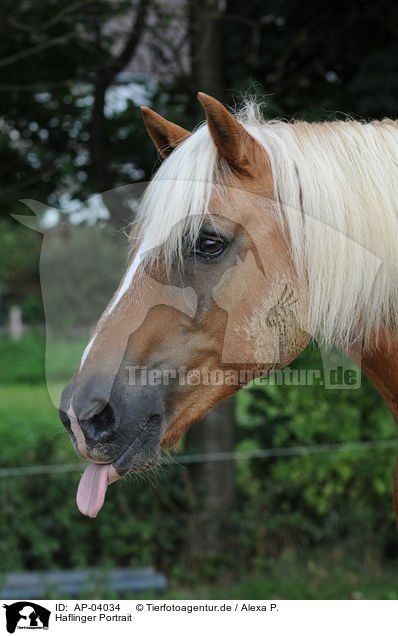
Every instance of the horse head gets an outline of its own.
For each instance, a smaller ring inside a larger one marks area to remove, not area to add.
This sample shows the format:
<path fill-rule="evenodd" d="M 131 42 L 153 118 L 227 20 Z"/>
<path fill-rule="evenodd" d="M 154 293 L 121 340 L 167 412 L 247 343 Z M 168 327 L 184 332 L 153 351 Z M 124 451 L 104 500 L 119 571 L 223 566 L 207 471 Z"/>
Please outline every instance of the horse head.
<path fill-rule="evenodd" d="M 107 485 L 125 474 L 149 469 L 159 461 L 161 447 L 167 448 L 175 444 L 190 425 L 238 389 L 242 383 L 215 380 L 211 373 L 231 369 L 264 373 L 288 364 L 305 348 L 309 339 L 305 326 L 307 285 L 291 258 L 287 235 L 278 211 L 270 162 L 267 152 L 241 123 L 214 98 L 198 93 L 206 114 L 206 123 L 192 134 L 144 107 L 143 114 L 148 131 L 165 160 L 144 194 L 137 224 L 132 231 L 132 258 L 118 289 L 99 321 L 76 372 L 63 392 L 59 415 L 70 435 L 77 453 L 90 463 L 79 485 L 77 501 L 81 512 L 95 517 L 103 503 Z"/>

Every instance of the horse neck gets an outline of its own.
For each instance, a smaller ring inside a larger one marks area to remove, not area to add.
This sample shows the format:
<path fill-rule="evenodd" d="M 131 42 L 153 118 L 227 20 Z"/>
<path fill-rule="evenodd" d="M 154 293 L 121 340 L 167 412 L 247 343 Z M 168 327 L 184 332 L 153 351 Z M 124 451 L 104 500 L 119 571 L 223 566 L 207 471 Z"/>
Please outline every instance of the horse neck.
<path fill-rule="evenodd" d="M 385 400 L 391 412 L 398 430 L 398 338 L 395 338 L 388 343 L 385 337 L 381 337 L 377 347 L 370 347 L 363 351 L 359 356 L 357 352 L 353 351 L 349 353 L 353 360 L 360 366 L 362 370 Z M 397 455 L 395 467 L 394 479 L 393 502 L 395 517 L 398 530 L 398 455 Z"/>
<path fill-rule="evenodd" d="M 385 336 L 381 335 L 376 346 L 370 345 L 359 354 L 356 350 L 349 351 L 350 357 L 360 366 L 362 370 L 385 400 L 393 416 L 395 422 L 398 427 L 398 338 L 388 339 Z"/>

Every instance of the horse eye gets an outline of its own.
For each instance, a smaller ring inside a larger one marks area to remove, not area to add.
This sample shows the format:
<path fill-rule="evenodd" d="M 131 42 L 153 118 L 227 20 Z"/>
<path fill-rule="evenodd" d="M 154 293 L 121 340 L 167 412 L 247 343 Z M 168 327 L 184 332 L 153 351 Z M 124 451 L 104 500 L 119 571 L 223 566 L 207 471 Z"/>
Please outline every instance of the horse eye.
<path fill-rule="evenodd" d="M 195 251 L 198 255 L 206 256 L 207 258 L 212 257 L 218 256 L 224 251 L 226 244 L 224 240 L 219 237 L 201 236 L 198 241 L 196 246 Z"/>

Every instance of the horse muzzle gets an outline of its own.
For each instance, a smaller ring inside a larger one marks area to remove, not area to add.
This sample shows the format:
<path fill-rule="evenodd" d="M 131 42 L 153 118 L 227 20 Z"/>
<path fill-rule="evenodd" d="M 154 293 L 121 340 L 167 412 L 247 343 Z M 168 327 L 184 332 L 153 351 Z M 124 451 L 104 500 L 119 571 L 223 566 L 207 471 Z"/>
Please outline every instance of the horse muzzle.
<path fill-rule="evenodd" d="M 107 486 L 128 473 L 136 473 L 151 469 L 160 461 L 160 442 L 166 428 L 162 399 L 152 390 L 150 395 L 141 387 L 137 387 L 136 395 L 129 395 L 128 402 L 124 402 L 120 396 L 118 400 L 112 398 L 105 405 L 97 398 L 89 403 L 87 391 L 77 393 L 69 384 L 63 392 L 59 412 L 61 420 L 70 435 L 76 453 L 81 457 L 91 462 L 84 473 L 79 485 L 77 495 L 77 503 L 81 512 L 91 517 L 96 517 L 103 504 Z M 80 399 L 85 392 L 85 400 Z"/>

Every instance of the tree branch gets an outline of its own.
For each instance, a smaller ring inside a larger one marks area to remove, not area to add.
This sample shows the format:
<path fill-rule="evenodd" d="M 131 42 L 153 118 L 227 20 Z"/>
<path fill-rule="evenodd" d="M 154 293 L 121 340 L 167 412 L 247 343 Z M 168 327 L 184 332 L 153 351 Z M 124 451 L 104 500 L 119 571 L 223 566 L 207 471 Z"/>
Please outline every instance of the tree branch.
<path fill-rule="evenodd" d="M 139 43 L 146 21 L 146 17 L 151 3 L 146 0 L 140 0 L 132 27 L 129 35 L 120 54 L 117 57 L 111 64 L 108 71 L 111 73 L 111 79 L 125 67 L 133 55 Z"/>
<path fill-rule="evenodd" d="M 8 18 L 8 23 L 14 28 L 18 30 L 33 33 L 43 33 L 56 24 L 65 16 L 73 12 L 77 9 L 82 9 L 90 4 L 94 4 L 96 0 L 77 0 L 77 2 L 65 6 L 48 20 L 40 25 L 40 27 L 24 24 L 12 17 Z"/>
<path fill-rule="evenodd" d="M 0 68 L 10 65 L 32 55 L 52 46 L 63 44 L 75 33 L 74 30 L 61 36 L 55 37 L 49 40 L 48 39 L 24 51 L 15 54 L 1 60 L 0 61 Z"/>
<path fill-rule="evenodd" d="M 69 79 L 50 82 L 45 82 L 33 84 L 0 84 L 0 92 L 43 92 L 55 89 L 64 87 L 71 86 L 77 81 L 74 77 Z"/>
<path fill-rule="evenodd" d="M 99 191 L 110 190 L 114 187 L 114 176 L 108 162 L 108 155 L 107 151 L 108 139 L 104 109 L 106 90 L 112 83 L 115 77 L 126 65 L 134 55 L 145 27 L 147 12 L 152 3 L 148 0 L 140 0 L 129 34 L 119 55 L 108 64 L 99 65 L 96 74 L 94 89 L 94 102 L 91 119 L 90 150 L 92 171 L 95 177 Z M 121 199 L 118 206 L 107 206 L 109 211 L 113 218 L 119 225 L 128 221 L 131 214 L 130 210 Z M 97 35 L 97 43 L 100 47 L 101 34 L 98 28 Z M 107 200 L 104 194 L 104 201 L 107 205 Z"/>

